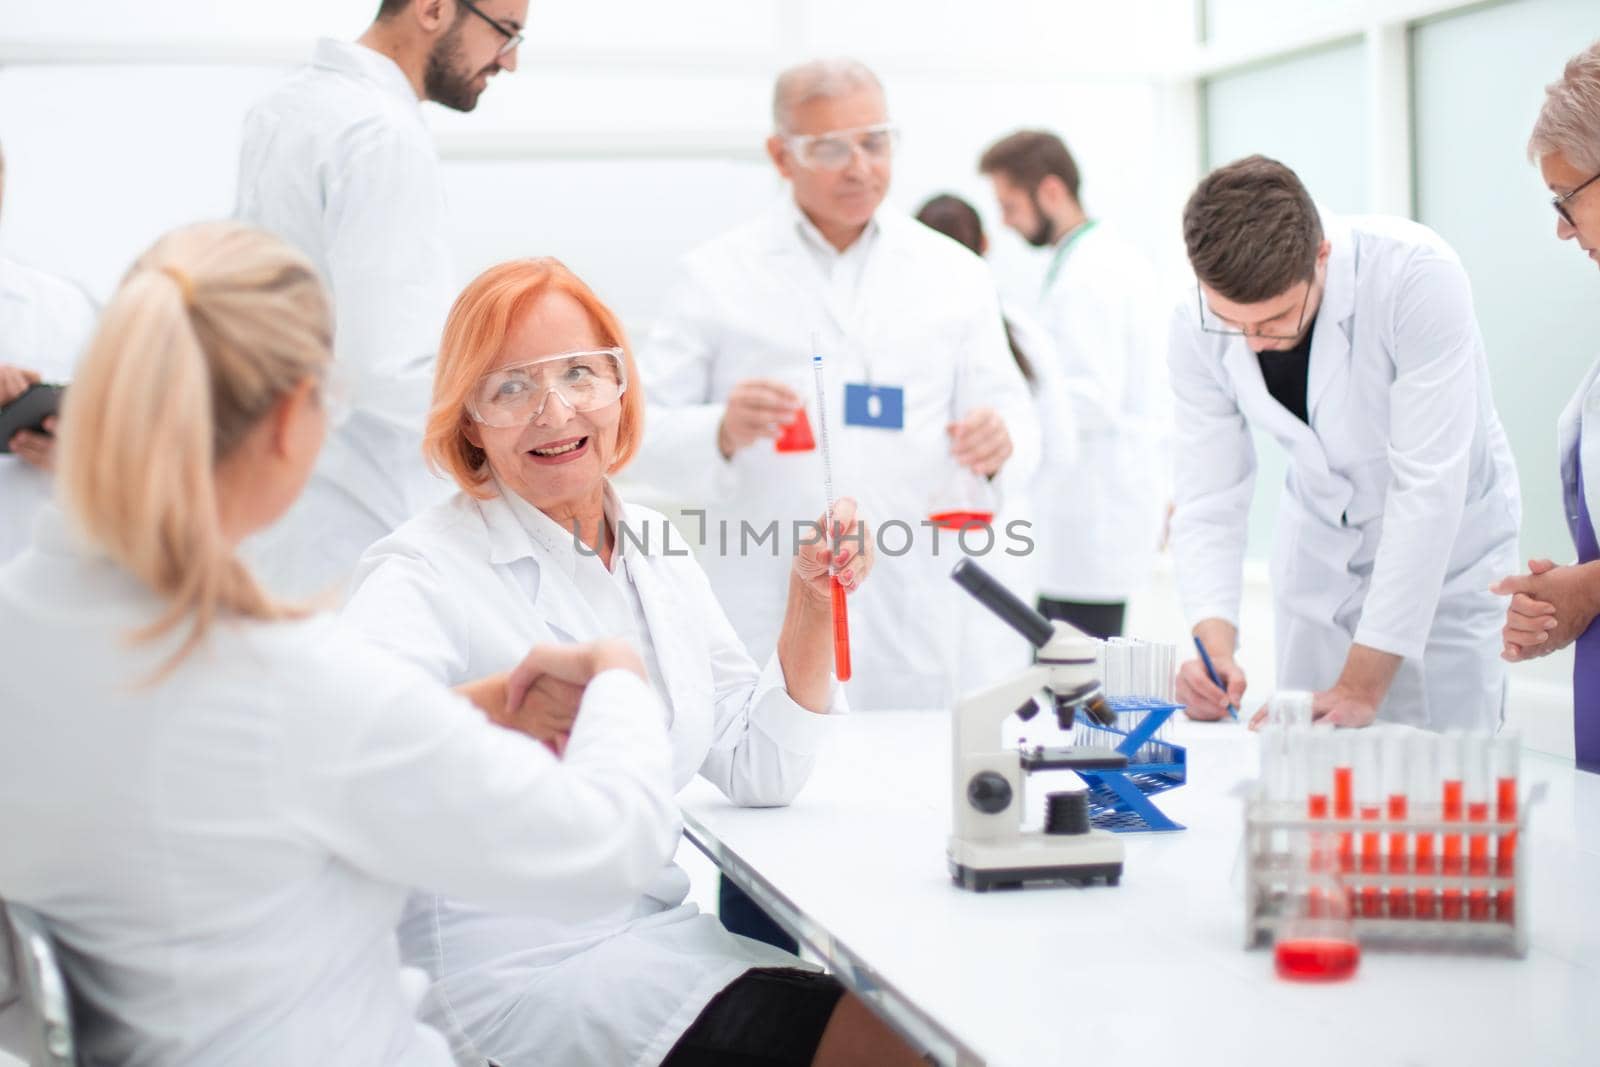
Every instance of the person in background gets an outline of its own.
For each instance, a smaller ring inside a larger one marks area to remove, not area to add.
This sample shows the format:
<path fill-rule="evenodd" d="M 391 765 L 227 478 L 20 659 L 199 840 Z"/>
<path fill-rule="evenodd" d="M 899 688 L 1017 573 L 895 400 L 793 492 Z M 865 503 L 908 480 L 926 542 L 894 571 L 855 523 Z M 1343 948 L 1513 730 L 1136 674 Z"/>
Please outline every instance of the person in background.
<path fill-rule="evenodd" d="M 1129 597 L 1148 583 L 1161 542 L 1169 495 L 1170 396 L 1161 355 L 1161 308 L 1154 271 L 1135 247 L 1086 213 L 1080 198 L 1080 174 L 1075 160 L 1059 137 L 1044 131 L 1020 131 L 992 144 L 981 157 L 978 170 L 990 179 L 1005 224 L 1034 247 L 1052 249 L 1038 305 L 1038 316 L 1054 343 L 1076 427 L 1076 458 L 1054 466 L 1050 491 L 1037 494 L 1041 613 L 1100 637 L 1123 634 Z"/>
<path fill-rule="evenodd" d="M 70 380 L 76 360 L 93 327 L 96 309 L 87 294 L 73 283 L 0 255 L 0 407 L 4 407 L 38 381 L 61 384 Z M 54 463 L 56 418 L 50 418 L 41 432 L 22 430 L 5 443 L 10 453 L 0 453 L 0 564 L 11 558 L 29 542 L 33 518 L 49 496 Z M 6 169 L 4 154 L 0 151 L 0 209 L 4 204 Z"/>
<path fill-rule="evenodd" d="M 1013 557 L 1002 553 L 984 561 L 988 570 L 1027 603 L 1038 596 L 1041 551 L 1038 544 L 1054 535 L 1054 530 L 1041 529 L 1036 519 L 1039 498 L 1066 492 L 1077 451 L 1075 424 L 1057 352 L 1048 334 L 1031 318 L 1002 299 L 1002 315 L 1010 351 L 1032 392 L 1040 425 L 1042 449 L 1040 466 L 1029 484 L 1020 486 L 1007 482 L 1002 493 L 1005 503 L 1001 527 L 1018 517 L 1030 523 L 1035 551 Z M 974 621 L 974 636 L 964 648 L 963 676 L 973 680 L 970 688 L 999 681 L 1032 662 L 1032 649 L 999 619 L 980 617 Z M 954 240 L 981 257 L 988 254 L 988 242 L 978 210 L 965 200 L 948 193 L 929 199 L 916 213 L 917 220 Z"/>
<path fill-rule="evenodd" d="M 305 483 L 328 428 L 326 390 L 332 320 L 312 263 L 276 238 L 236 223 L 208 223 L 171 232 L 137 261 L 109 303 L 66 402 L 58 467 L 63 511 L 47 507 L 32 548 L 0 570 L 0 735 L 0 897 L 33 908 L 52 931 L 74 999 L 79 1056 L 88 1063 L 450 1065 L 444 1040 L 414 1019 L 414 983 L 401 972 L 395 928 L 409 886 L 579 921 L 627 904 L 659 871 L 677 839 L 664 711 L 635 652 L 619 642 L 531 650 L 507 672 L 468 679 L 457 693 L 360 638 L 338 620 L 271 598 L 236 554 L 241 540 L 285 512 Z M 562 759 L 530 735 L 547 735 L 550 722 L 572 722 Z"/>
<path fill-rule="evenodd" d="M 1600 365 L 1598 361 L 1587 372 L 1558 422 L 1558 455 L 1568 522 L 1577 551 L 1576 562 L 1559 566 L 1549 559 L 1531 560 L 1528 575 L 1506 577 L 1495 585 L 1494 592 L 1510 596 L 1504 623 L 1502 657 L 1511 662 L 1538 657 L 1575 643 L 1573 683 L 1575 755 L 1579 768 L 1600 774 L 1600 627 L 1593 624 L 1600 611 L 1600 546 L 1596 537 L 1597 519 L 1596 502 L 1600 502 Z M 1553 195 L 1557 238 L 1575 242 L 1592 263 L 1600 264 L 1600 41 L 1568 61 L 1560 79 L 1550 84 L 1526 149 Z"/>
<path fill-rule="evenodd" d="M 1216 686 L 1199 658 L 1184 662 L 1177 677 L 1178 697 L 1193 718 L 1220 719 L 1244 695 L 1245 677 L 1235 658 L 1243 563 L 1255 471 L 1253 427 L 1277 440 L 1290 460 L 1278 508 L 1272 565 L 1278 685 L 1314 692 L 1313 717 L 1341 726 L 1365 726 L 1378 718 L 1428 729 L 1495 729 L 1503 716 L 1506 671 L 1497 654 L 1503 608 L 1488 586 L 1514 564 L 1521 506 L 1516 469 L 1491 396 L 1487 364 L 1466 273 L 1454 251 L 1433 232 L 1407 219 L 1324 215 L 1290 167 L 1253 155 L 1219 168 L 1198 183 L 1184 210 L 1184 238 L 1198 284 L 1173 313 L 1169 359 L 1177 406 L 1176 506 L 1171 540 L 1184 610 L 1224 685 Z"/>
<path fill-rule="evenodd" d="M 897 134 L 880 80 L 857 60 L 809 61 L 782 72 L 775 83 L 768 155 L 790 189 L 766 215 L 693 249 L 683 260 L 641 351 L 640 368 L 653 413 L 633 475 L 675 502 L 695 507 L 707 575 L 732 624 L 757 662 L 775 649 L 799 523 L 808 522 L 822 501 L 823 469 L 815 442 L 795 442 L 786 427 L 816 423 L 813 349 L 823 354 L 835 489 L 855 498 L 886 538 L 872 586 L 849 600 L 853 677 L 846 687 L 852 709 L 947 708 L 966 687 L 958 673 L 968 620 L 982 613 L 948 578 L 962 534 L 933 527 L 933 516 L 994 514 L 991 478 L 1009 467 L 1030 471 L 1037 461 L 1038 430 L 1026 384 L 1007 350 L 994 284 L 981 260 L 905 216 L 885 208 Z M 795 943 L 724 880 L 722 916 L 731 929 L 793 949 Z M 989 527 L 966 534 L 983 548 Z"/>
<path fill-rule="evenodd" d="M 247 549 L 269 586 L 282 595 L 302 596 L 343 587 L 365 547 L 449 490 L 421 461 L 421 440 L 440 332 L 455 290 L 438 154 L 420 112 L 424 99 L 458 111 L 472 111 L 492 76 L 515 67 L 529 0 L 384 0 L 374 21 L 356 43 L 320 40 L 311 63 L 255 105 L 244 121 L 235 216 L 280 236 L 307 254 L 331 289 L 336 319 L 336 388 L 348 400 L 349 416 L 335 427 L 307 491 L 285 519 Z"/>
<path fill-rule="evenodd" d="M 364 635 L 448 684 L 504 668 L 529 643 L 620 637 L 641 650 L 650 679 L 669 708 L 673 775 L 679 787 L 702 775 L 737 805 L 786 805 L 802 788 L 843 704 L 833 678 L 829 551 L 820 543 L 805 546 L 792 562 L 776 651 L 761 665 L 745 651 L 687 545 L 660 514 L 619 498 L 611 482 L 635 452 L 646 409 L 627 343 L 615 314 L 558 260 L 532 259 L 500 263 L 467 285 L 447 320 L 427 441 L 429 460 L 455 478 L 461 492 L 409 521 L 364 556 L 345 615 Z M 574 924 L 520 909 L 489 909 L 433 893 L 413 897 L 400 930 L 403 955 L 432 979 L 422 1015 L 448 1034 L 460 1061 L 523 1065 L 910 1062 L 904 1047 L 831 977 L 814 972 L 793 955 L 733 935 L 687 900 L 688 876 L 668 863 L 641 896 L 599 919 Z M 845 544 L 839 551 L 840 581 L 854 594 L 871 568 L 872 554 Z M 853 502 L 839 500 L 835 518 L 847 526 L 855 521 Z"/>

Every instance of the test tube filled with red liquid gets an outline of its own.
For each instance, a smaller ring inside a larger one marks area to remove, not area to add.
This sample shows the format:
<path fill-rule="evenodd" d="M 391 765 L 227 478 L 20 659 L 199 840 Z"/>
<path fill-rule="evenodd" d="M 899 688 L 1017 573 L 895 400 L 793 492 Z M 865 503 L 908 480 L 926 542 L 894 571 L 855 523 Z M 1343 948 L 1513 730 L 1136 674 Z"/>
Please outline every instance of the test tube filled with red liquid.
<path fill-rule="evenodd" d="M 1314 821 L 1326 821 L 1329 816 L 1329 797 L 1332 781 L 1332 764 L 1328 738 L 1323 731 L 1296 727 L 1290 729 L 1290 745 L 1291 763 L 1299 787 L 1304 790 L 1306 819 Z M 1300 844 L 1303 851 L 1303 860 L 1296 865 L 1308 869 L 1299 873 L 1326 873 L 1317 870 L 1320 865 L 1333 863 L 1333 857 L 1329 855 L 1326 830 L 1312 829 Z M 1327 914 L 1326 885 L 1321 879 L 1306 882 L 1306 914 L 1314 919 Z"/>
<path fill-rule="evenodd" d="M 1410 784 L 1409 789 L 1411 818 L 1418 820 L 1434 818 L 1438 810 L 1439 782 L 1439 749 L 1442 739 L 1434 734 L 1418 732 L 1409 739 Z M 1414 834 L 1413 869 L 1416 875 L 1424 878 L 1438 873 L 1434 832 L 1419 830 Z M 1422 884 L 1415 889 L 1413 912 L 1416 918 L 1426 920 L 1437 918 L 1437 895 L 1432 885 Z"/>
<path fill-rule="evenodd" d="M 1489 821 L 1491 767 L 1490 736 L 1484 732 L 1472 732 L 1462 739 L 1464 796 L 1467 822 L 1481 827 Z M 1487 879 L 1490 874 L 1490 835 L 1483 831 L 1470 834 L 1468 840 L 1467 874 L 1473 879 Z M 1489 890 L 1481 884 L 1469 886 L 1467 897 L 1467 917 L 1469 921 L 1482 922 L 1489 920 Z"/>
<path fill-rule="evenodd" d="M 1464 816 L 1464 751 L 1466 736 L 1453 732 L 1440 739 L 1439 747 L 1441 820 L 1447 823 L 1460 823 Z M 1441 836 L 1442 871 L 1447 880 L 1459 878 L 1464 872 L 1462 835 L 1447 831 Z M 1463 919 L 1463 894 L 1459 884 L 1447 881 L 1441 900 L 1441 917 L 1448 922 Z"/>
<path fill-rule="evenodd" d="M 1383 810 L 1383 798 L 1379 738 L 1376 730 L 1362 729 L 1354 735 L 1354 784 L 1358 817 L 1363 825 L 1359 840 L 1359 868 L 1362 876 L 1359 898 L 1359 915 L 1368 918 L 1379 918 L 1383 915 L 1382 893 L 1378 876 L 1382 870 L 1382 861 L 1380 821 Z"/>
<path fill-rule="evenodd" d="M 1330 739 L 1333 754 L 1332 785 L 1333 790 L 1332 815 L 1335 820 L 1353 820 L 1355 816 L 1354 793 L 1354 737 L 1351 731 L 1337 729 Z M 1354 834 L 1347 830 L 1337 833 L 1337 858 L 1340 871 L 1349 873 L 1354 867 Z"/>
<path fill-rule="evenodd" d="M 1495 872 L 1499 878 L 1511 879 L 1515 878 L 1517 838 L 1518 800 L 1518 782 L 1521 741 L 1517 734 L 1501 734 L 1495 738 L 1491 746 L 1496 798 L 1495 820 L 1504 828 L 1497 838 Z M 1501 923 L 1515 922 L 1514 888 L 1504 887 L 1497 891 L 1495 899 L 1495 917 Z"/>
<path fill-rule="evenodd" d="M 1407 821 L 1409 806 L 1409 750 L 1406 734 L 1395 732 L 1385 736 L 1382 749 L 1383 794 L 1386 798 L 1386 818 L 1392 827 L 1402 825 Z M 1390 875 L 1405 875 L 1410 872 L 1411 862 L 1408 847 L 1409 835 L 1402 829 L 1391 828 L 1387 841 L 1386 868 Z M 1409 918 L 1413 911 L 1410 890 L 1403 884 L 1391 883 L 1387 895 L 1388 917 L 1393 918 Z"/>

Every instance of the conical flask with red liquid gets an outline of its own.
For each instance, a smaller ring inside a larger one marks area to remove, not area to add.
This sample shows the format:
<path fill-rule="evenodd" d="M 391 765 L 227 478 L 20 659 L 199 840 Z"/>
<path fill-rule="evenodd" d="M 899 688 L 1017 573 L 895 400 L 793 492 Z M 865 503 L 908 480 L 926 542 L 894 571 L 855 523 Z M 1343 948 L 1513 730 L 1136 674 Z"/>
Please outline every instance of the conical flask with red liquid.
<path fill-rule="evenodd" d="M 930 501 L 928 518 L 937 528 L 956 531 L 966 528 L 992 525 L 997 508 L 997 494 L 988 479 L 964 467 L 954 466 L 951 473 L 934 493 Z"/>
<path fill-rule="evenodd" d="M 785 425 L 775 441 L 775 450 L 780 453 L 791 453 L 813 451 L 817 446 L 805 407 L 800 407 L 792 421 Z"/>

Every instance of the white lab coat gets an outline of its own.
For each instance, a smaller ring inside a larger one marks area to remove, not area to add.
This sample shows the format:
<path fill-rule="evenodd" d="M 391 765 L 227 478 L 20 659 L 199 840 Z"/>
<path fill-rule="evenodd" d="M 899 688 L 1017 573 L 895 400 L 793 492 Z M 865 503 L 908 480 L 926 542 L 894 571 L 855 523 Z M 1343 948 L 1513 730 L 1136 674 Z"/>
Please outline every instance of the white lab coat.
<path fill-rule="evenodd" d="M 71 282 L 0 256 L 0 363 L 37 371 L 45 383 L 67 383 L 95 325 L 96 310 L 87 293 Z M 0 454 L 0 564 L 12 558 L 29 543 L 33 518 L 51 493 L 51 478 L 11 453 Z"/>
<path fill-rule="evenodd" d="M 907 217 L 881 210 L 867 234 L 859 283 L 846 292 L 830 284 L 817 259 L 818 236 L 790 200 L 768 214 L 690 252 L 638 359 L 651 404 L 643 449 L 628 477 L 704 514 L 685 523 L 720 600 L 752 655 L 764 658 L 776 645 L 797 527 L 815 520 L 825 505 L 820 451 L 781 454 L 763 440 L 724 461 L 715 441 L 726 399 L 734 384 L 752 377 L 784 379 L 805 398 L 814 429 L 817 415 L 810 361 L 813 336 L 824 355 L 835 494 L 857 498 L 863 518 L 882 534 L 876 569 L 860 591 L 849 598 L 853 679 L 847 686 L 853 708 L 946 707 L 964 687 L 959 675 L 963 634 L 978 606 L 947 578 L 960 553 L 958 535 L 921 526 L 933 509 L 951 506 L 938 491 L 959 470 L 951 458 L 946 425 L 978 406 L 997 408 L 1014 439 L 1016 476 L 1025 479 L 1038 463 L 1038 427 L 1027 387 L 1007 350 L 995 286 L 984 263 L 957 243 Z M 905 389 L 904 431 L 844 425 L 845 384 L 867 382 Z M 985 535 L 968 533 L 966 542 L 977 552 L 989 547 Z M 993 553 L 1014 543 L 996 529 Z M 760 538 L 775 523 L 776 537 Z M 755 532 L 742 538 L 741 522 Z"/>
<path fill-rule="evenodd" d="M 590 686 L 563 762 L 526 736 L 492 727 L 474 707 L 402 660 L 363 641 L 335 617 L 278 623 L 218 622 L 203 645 L 158 684 L 145 683 L 187 634 L 136 644 L 128 634 L 158 617 L 165 605 L 106 558 L 76 550 L 58 510 L 47 508 L 34 547 L 0 570 L 0 734 L 0 897 L 29 905 L 46 917 L 80 1008 L 79 1051 L 85 1062 L 133 1065 L 450 1064 L 446 1043 L 414 1018 L 421 976 L 402 970 L 394 933 L 408 887 L 418 886 L 576 919 L 606 912 L 634 898 L 671 854 L 676 838 L 662 704 L 628 672 L 607 672 Z"/>
<path fill-rule="evenodd" d="M 335 375 L 352 408 L 347 422 L 332 429 L 309 488 L 284 520 L 249 544 L 247 551 L 263 581 L 283 595 L 303 596 L 344 585 L 366 546 L 451 489 L 427 470 L 420 451 L 437 350 L 455 288 L 448 245 L 440 164 L 412 85 L 394 61 L 362 45 L 323 39 L 312 62 L 252 108 L 244 122 L 236 216 L 280 236 L 309 256 L 331 291 L 335 315 Z"/>
<path fill-rule="evenodd" d="M 1039 320 L 1052 337 L 1079 436 L 1074 459 L 1045 464 L 1037 492 L 1042 593 L 1050 598 L 1093 603 L 1124 602 L 1147 584 L 1159 547 L 1170 491 L 1171 402 L 1163 356 L 1162 318 L 1165 308 L 1152 267 L 1134 246 L 1103 224 L 1094 222 L 1056 249 L 1038 306 Z"/>
<path fill-rule="evenodd" d="M 1172 321 L 1170 368 L 1178 406 L 1177 505 L 1172 535 L 1179 587 L 1190 623 L 1212 616 L 1237 624 L 1247 517 L 1256 467 L 1249 428 L 1265 430 L 1285 447 L 1291 460 L 1278 512 L 1272 569 L 1276 614 L 1278 684 L 1289 689 L 1322 690 L 1336 682 L 1352 641 L 1405 658 L 1379 718 L 1428 728 L 1496 726 L 1503 710 L 1505 674 L 1498 656 L 1505 605 L 1487 587 L 1515 569 L 1520 500 L 1516 470 L 1490 394 L 1486 360 L 1465 272 L 1452 249 L 1425 227 L 1396 218 L 1324 218 L 1332 248 L 1311 350 L 1307 399 L 1309 427 L 1267 394 L 1257 358 L 1241 339 L 1202 333 L 1192 291 L 1181 301 Z"/>
<path fill-rule="evenodd" d="M 1600 512 L 1595 511 L 1600 504 L 1600 361 L 1589 369 L 1558 421 L 1557 444 L 1565 514 L 1575 545 L 1578 539 L 1579 513 L 1579 497 L 1577 489 L 1577 459 L 1581 458 L 1584 494 L 1589 506 L 1590 520 L 1596 530 L 1600 530 Z"/>
<path fill-rule="evenodd" d="M 578 552 L 572 534 L 517 497 L 453 498 L 423 513 L 371 548 L 361 564 L 345 616 L 371 639 L 421 666 L 432 677 L 446 683 L 507 669 L 531 643 L 622 637 L 638 645 L 669 708 L 673 779 L 680 789 L 699 773 L 740 805 L 786 804 L 806 782 L 831 721 L 792 702 L 775 655 L 759 668 L 735 635 L 685 541 L 658 512 L 620 504 L 608 490 L 607 515 L 636 539 L 619 538 L 610 573 L 596 555 Z M 400 932 L 405 959 L 433 977 L 423 1016 L 446 1032 L 462 1063 L 656 1065 L 716 993 L 752 966 L 800 966 L 796 957 L 732 935 L 686 900 L 689 879 L 669 862 L 640 897 L 592 921 L 573 923 L 554 917 L 480 909 L 443 896 L 419 895 L 412 900 Z"/>

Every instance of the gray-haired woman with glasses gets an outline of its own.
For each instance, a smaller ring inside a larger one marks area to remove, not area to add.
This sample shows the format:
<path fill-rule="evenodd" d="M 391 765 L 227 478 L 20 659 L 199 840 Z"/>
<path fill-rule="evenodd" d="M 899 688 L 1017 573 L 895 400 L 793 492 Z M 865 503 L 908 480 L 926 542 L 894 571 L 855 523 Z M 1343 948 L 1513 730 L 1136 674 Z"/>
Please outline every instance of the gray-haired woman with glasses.
<path fill-rule="evenodd" d="M 1600 498 L 1600 365 L 1598 361 L 1587 373 L 1558 423 L 1559 456 L 1567 519 L 1577 550 L 1577 562 L 1559 567 L 1549 560 L 1530 560 L 1530 574 L 1501 581 L 1494 590 L 1511 596 L 1506 618 L 1503 658 L 1513 662 L 1543 656 L 1574 643 L 1574 726 L 1576 761 L 1582 769 L 1600 772 L 1600 626 L 1591 625 L 1600 610 L 1600 547 L 1597 543 L 1595 501 Z M 1553 197 L 1558 239 L 1575 241 L 1590 259 L 1600 265 L 1600 41 L 1570 60 L 1559 80 L 1551 84 L 1528 144 L 1529 157 L 1536 160 Z"/>

